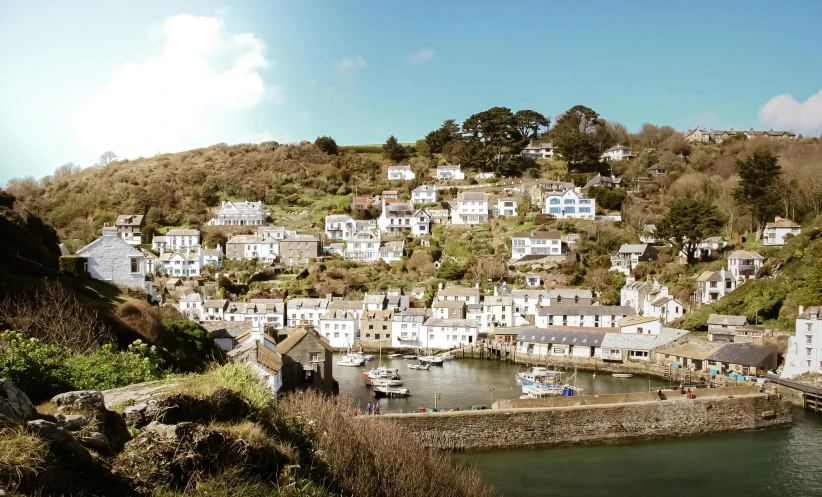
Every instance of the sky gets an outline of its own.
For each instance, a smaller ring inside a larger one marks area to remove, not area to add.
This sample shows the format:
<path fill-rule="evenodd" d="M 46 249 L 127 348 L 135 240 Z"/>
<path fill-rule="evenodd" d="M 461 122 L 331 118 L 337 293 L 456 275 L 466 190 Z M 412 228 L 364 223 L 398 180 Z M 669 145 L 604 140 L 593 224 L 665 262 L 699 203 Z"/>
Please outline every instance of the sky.
<path fill-rule="evenodd" d="M 713 3 L 591 0 L 582 2 L 461 0 L 412 2 L 351 0 L 180 1 L 102 2 L 55 2 L 2 0 L 0 8 L 0 184 L 22 176 L 44 177 L 66 162 L 89 167 L 108 149 L 122 158 L 144 157 L 222 143 L 297 142 L 329 134 L 341 145 L 381 143 L 392 134 L 405 143 L 419 139 L 448 119 L 462 120 L 492 106 L 536 110 L 553 118 L 577 103 L 591 107 L 606 119 L 621 122 L 634 132 L 645 122 L 686 130 L 693 127 L 787 129 L 818 136 L 822 130 L 822 1 L 729 1 Z"/>

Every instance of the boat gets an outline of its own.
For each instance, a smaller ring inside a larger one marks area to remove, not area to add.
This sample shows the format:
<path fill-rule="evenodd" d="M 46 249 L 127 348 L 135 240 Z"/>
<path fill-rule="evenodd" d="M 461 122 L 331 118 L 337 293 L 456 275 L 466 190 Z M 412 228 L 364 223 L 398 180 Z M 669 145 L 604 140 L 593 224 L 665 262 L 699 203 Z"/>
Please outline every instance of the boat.
<path fill-rule="evenodd" d="M 364 358 L 353 355 L 345 355 L 340 358 L 340 360 L 336 361 L 336 364 L 340 366 L 357 367 L 361 366 L 365 363 Z"/>
<path fill-rule="evenodd" d="M 389 378 L 375 378 L 370 380 L 369 379 L 370 384 L 376 387 L 397 387 L 403 385 L 403 381 L 399 379 Z"/>
<path fill-rule="evenodd" d="M 432 356 L 423 356 L 418 358 L 420 362 L 435 365 L 442 365 L 444 361 L 442 357 Z"/>
<path fill-rule="evenodd" d="M 402 355 L 397 353 L 391 353 L 393 354 L 389 354 L 386 356 L 390 359 L 401 357 L 402 357 Z"/>
<path fill-rule="evenodd" d="M 373 355 L 363 355 L 362 357 L 365 362 L 373 361 L 374 357 Z"/>
<path fill-rule="evenodd" d="M 376 386 L 373 390 L 375 396 L 378 397 L 399 398 L 411 396 L 410 390 L 407 388 L 400 387 L 382 386 Z"/>
<path fill-rule="evenodd" d="M 558 371 L 548 369 L 544 367 L 531 367 L 528 371 L 518 373 L 515 378 L 518 383 L 525 387 L 533 385 L 536 383 L 541 383 L 545 384 L 550 383 L 559 383 L 561 380 L 562 373 Z"/>
<path fill-rule="evenodd" d="M 449 352 L 445 352 L 447 353 L 443 353 L 440 357 L 444 360 L 454 360 L 455 358 L 455 356 Z"/>
<path fill-rule="evenodd" d="M 633 376 L 632 374 L 626 373 L 614 373 L 613 372 L 612 377 L 617 378 L 629 378 Z"/>
<path fill-rule="evenodd" d="M 380 366 L 380 367 L 363 372 L 365 377 L 370 380 L 376 378 L 394 378 L 399 379 L 399 373 L 398 369 L 394 368 L 390 368 L 385 366 Z"/>
<path fill-rule="evenodd" d="M 570 385 L 538 385 L 530 386 L 528 393 L 520 398 L 541 398 L 550 397 L 573 396 L 581 395 L 583 389 L 579 389 Z"/>
<path fill-rule="evenodd" d="M 417 359 L 417 355 L 409 354 L 411 355 L 402 355 L 403 359 L 409 360 L 413 360 Z"/>
<path fill-rule="evenodd" d="M 408 367 L 410 369 L 424 370 L 428 370 L 430 368 L 430 364 L 409 364 Z"/>

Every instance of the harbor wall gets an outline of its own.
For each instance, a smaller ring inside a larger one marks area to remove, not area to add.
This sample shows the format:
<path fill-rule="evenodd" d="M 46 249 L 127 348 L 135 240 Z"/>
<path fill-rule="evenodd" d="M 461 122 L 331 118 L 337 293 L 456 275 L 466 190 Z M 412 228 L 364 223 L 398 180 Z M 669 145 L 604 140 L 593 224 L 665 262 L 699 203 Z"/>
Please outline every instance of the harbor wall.
<path fill-rule="evenodd" d="M 554 397 L 527 399 L 500 399 L 494 403 L 494 409 L 533 408 L 550 407 L 578 406 L 640 402 L 649 402 L 658 400 L 658 391 L 646 392 L 623 393 L 598 395 L 588 395 L 569 397 Z M 705 398 L 724 397 L 738 395 L 749 395 L 759 393 L 760 387 L 755 386 L 749 386 L 722 388 L 702 388 L 692 390 L 697 398 Z M 685 396 L 676 391 L 668 390 L 663 390 L 663 394 L 670 400 L 685 398 Z"/>
<path fill-rule="evenodd" d="M 427 447 L 446 450 L 473 450 L 584 444 L 606 444 L 680 437 L 717 432 L 764 429 L 788 425 L 792 422 L 791 402 L 763 394 L 728 397 L 704 398 L 612 404 L 524 409 L 510 409 L 418 414 L 383 415 L 379 418 L 387 418 L 400 425 Z"/>

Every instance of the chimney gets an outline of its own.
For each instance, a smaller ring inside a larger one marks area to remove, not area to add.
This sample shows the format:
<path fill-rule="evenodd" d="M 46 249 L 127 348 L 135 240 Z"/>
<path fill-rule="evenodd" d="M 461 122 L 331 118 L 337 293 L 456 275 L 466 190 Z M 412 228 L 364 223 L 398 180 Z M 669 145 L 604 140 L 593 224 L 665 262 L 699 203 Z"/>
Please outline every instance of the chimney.
<path fill-rule="evenodd" d="M 118 236 L 118 232 L 116 227 L 103 226 L 102 231 L 102 236 L 114 236 L 114 237 Z"/>
<path fill-rule="evenodd" d="M 798 315 L 801 316 L 804 312 L 804 307 L 803 305 L 799 305 L 798 310 Z"/>
<path fill-rule="evenodd" d="M 476 289 L 479 289 L 480 288 L 480 284 L 478 283 L 476 283 L 475 286 Z"/>
<path fill-rule="evenodd" d="M 440 282 L 438 285 L 438 290 L 442 290 L 443 288 L 443 284 Z"/>

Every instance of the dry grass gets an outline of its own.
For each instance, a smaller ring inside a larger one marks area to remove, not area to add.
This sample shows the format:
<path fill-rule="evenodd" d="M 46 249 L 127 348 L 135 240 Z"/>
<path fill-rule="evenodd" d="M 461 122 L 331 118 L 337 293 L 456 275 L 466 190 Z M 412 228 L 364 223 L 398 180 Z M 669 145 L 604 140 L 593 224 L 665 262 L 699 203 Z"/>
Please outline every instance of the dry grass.
<path fill-rule="evenodd" d="M 264 411 L 274 407 L 274 399 L 272 393 L 254 372 L 248 366 L 228 364 L 216 368 L 204 374 L 190 376 L 176 386 L 173 391 L 199 398 L 206 398 L 212 395 L 220 388 L 231 390 L 240 393 L 251 405 L 255 410 Z"/>
<path fill-rule="evenodd" d="M 6 428 L 0 429 L 0 474 L 10 477 L 18 481 L 25 476 L 34 476 L 44 469 L 48 451 L 47 443 L 42 439 L 30 435 L 21 427 L 19 428 Z"/>
<path fill-rule="evenodd" d="M 327 466 L 327 472 L 336 490 L 345 495 L 423 497 L 434 495 L 445 497 L 477 497 L 494 495 L 493 490 L 483 484 L 475 471 L 454 466 L 445 453 L 425 449 L 405 431 L 387 419 L 356 419 L 350 415 L 350 410 L 339 400 L 330 400 L 313 393 L 301 392 L 284 398 L 280 404 L 280 411 L 294 430 L 299 430 L 314 442 L 315 455 Z"/>

